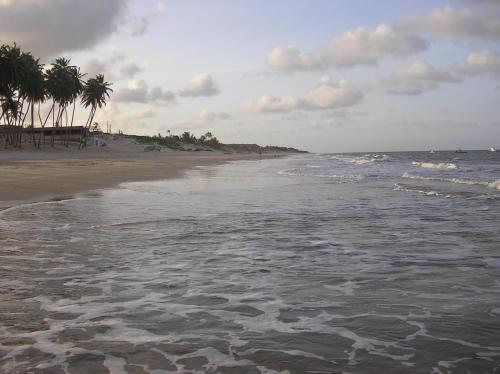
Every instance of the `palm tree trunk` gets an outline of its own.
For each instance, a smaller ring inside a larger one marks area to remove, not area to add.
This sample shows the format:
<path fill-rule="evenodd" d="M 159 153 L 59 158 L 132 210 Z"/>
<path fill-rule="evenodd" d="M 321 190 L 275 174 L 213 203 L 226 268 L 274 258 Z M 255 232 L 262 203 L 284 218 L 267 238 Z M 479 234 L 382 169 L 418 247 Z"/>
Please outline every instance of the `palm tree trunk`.
<path fill-rule="evenodd" d="M 23 132 L 25 121 L 29 111 L 30 104 L 28 101 L 28 106 L 27 111 L 23 113 L 25 99 L 23 97 L 23 100 L 21 106 L 21 111 L 20 113 L 21 115 L 19 119 L 18 128 L 19 126 L 18 133 L 18 137 L 17 141 L 18 145 L 18 149 L 22 147 L 22 145 Z M 21 117 L 22 115 L 22 119 L 21 121 Z"/>
<path fill-rule="evenodd" d="M 70 146 L 69 145 L 69 141 L 68 120 L 67 108 L 64 109 L 65 117 L 65 125 L 66 129 L 65 134 L 65 138 L 64 142 L 66 147 Z"/>
<path fill-rule="evenodd" d="M 34 100 L 31 100 L 31 130 L 32 134 L 31 139 L 33 146 L 35 146 L 35 133 L 34 128 L 35 130 L 34 119 L 35 118 L 34 111 L 34 104 L 35 106 Z"/>
<path fill-rule="evenodd" d="M 84 147 L 88 146 L 87 145 L 87 136 L 90 131 L 91 126 L 96 110 L 95 106 L 94 108 L 93 106 L 90 112 L 89 117 L 87 121 L 85 126 L 84 141 Z"/>
<path fill-rule="evenodd" d="M 53 105 L 52 105 L 50 110 L 44 122 L 42 124 L 41 122 L 42 129 L 45 127 L 47 122 L 50 117 L 51 113 L 53 117 L 53 122 L 54 120 L 54 115 L 55 103 L 53 100 Z M 44 145 L 45 143 L 45 132 L 43 132 L 43 133 Z M 40 135 L 40 139 L 41 141 L 42 135 L 42 131 Z M 40 111 L 40 107 L 39 105 L 39 109 Z M 39 143 L 40 146 L 40 141 Z"/>
<path fill-rule="evenodd" d="M 70 128 L 70 133 L 73 126 L 74 120 L 74 119 L 76 104 L 76 100 L 73 101 L 73 106 L 71 119 Z"/>

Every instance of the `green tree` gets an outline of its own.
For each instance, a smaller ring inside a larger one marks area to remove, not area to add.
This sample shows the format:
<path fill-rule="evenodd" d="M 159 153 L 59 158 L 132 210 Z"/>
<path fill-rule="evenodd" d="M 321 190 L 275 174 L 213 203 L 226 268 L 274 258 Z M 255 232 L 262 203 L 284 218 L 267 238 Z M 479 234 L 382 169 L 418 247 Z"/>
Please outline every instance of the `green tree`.
<path fill-rule="evenodd" d="M 19 95 L 23 101 L 26 100 L 28 105 L 24 118 L 30 112 L 31 121 L 29 127 L 34 128 L 35 126 L 35 105 L 38 105 L 38 110 L 41 103 L 45 101 L 46 93 L 45 86 L 45 82 L 43 70 L 43 65 L 29 53 L 24 53 L 22 57 L 24 70 L 25 74 L 19 88 Z M 24 127 L 24 120 L 19 131 L 19 141 L 21 138 L 22 127 Z M 32 138 L 33 145 L 36 145 L 34 135 L 34 131 L 32 131 Z"/>
<path fill-rule="evenodd" d="M 4 121 L 8 127 L 8 131 L 5 135 L 5 148 L 9 144 L 14 144 L 16 139 L 15 133 L 13 130 L 17 123 L 20 117 L 20 98 L 18 94 L 19 86 L 25 75 L 25 71 L 22 62 L 22 54 L 20 48 L 16 44 L 12 45 L 2 45 L 0 48 L 0 103 L 1 110 L 0 119 Z"/>
<path fill-rule="evenodd" d="M 104 75 L 100 74 L 95 77 L 96 78 L 91 78 L 84 83 L 82 95 L 82 103 L 86 109 L 87 108 L 90 107 L 90 111 L 89 116 L 85 125 L 85 129 L 89 130 L 96 112 L 98 108 L 101 108 L 106 105 L 106 100 L 110 97 L 110 93 L 114 91 L 110 88 L 111 84 L 104 80 Z M 85 145 L 86 143 L 86 137 L 85 139 Z"/>

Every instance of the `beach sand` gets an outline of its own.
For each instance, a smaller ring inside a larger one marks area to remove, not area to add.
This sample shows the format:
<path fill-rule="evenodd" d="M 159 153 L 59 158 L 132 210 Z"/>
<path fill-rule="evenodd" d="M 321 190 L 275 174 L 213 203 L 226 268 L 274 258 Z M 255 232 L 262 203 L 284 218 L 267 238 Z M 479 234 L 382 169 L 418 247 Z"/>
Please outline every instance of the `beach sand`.
<path fill-rule="evenodd" d="M 257 154 L 225 154 L 221 152 L 186 152 L 163 149 L 159 152 L 144 152 L 144 146 L 125 144 L 116 144 L 112 147 L 96 148 L 88 148 L 83 150 L 71 149 L 64 147 L 35 150 L 28 146 L 21 150 L 0 150 L 0 209 L 23 203 L 69 197 L 73 194 L 85 191 L 112 187 L 125 182 L 161 179 L 179 176 L 186 170 L 197 166 L 214 164 L 237 160 L 262 158 Z"/>

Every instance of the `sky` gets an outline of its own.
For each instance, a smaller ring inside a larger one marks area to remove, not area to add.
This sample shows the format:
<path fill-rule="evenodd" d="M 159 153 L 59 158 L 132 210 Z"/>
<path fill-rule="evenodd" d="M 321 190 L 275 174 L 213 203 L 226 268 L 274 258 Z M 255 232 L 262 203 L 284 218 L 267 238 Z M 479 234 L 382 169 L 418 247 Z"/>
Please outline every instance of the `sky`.
<path fill-rule="evenodd" d="M 105 123 L 111 123 L 113 131 L 154 135 L 190 131 L 197 135 L 210 131 L 225 143 L 253 143 L 296 147 L 314 152 L 354 152 L 447 149 L 486 149 L 500 144 L 500 0 L 286 0 L 161 0 L 0 0 L 0 43 L 16 43 L 48 64 L 57 57 L 68 57 L 90 77 L 103 72 L 114 91 L 105 108 L 98 112 L 96 120 L 105 128 Z M 87 113 L 79 109 L 76 120 L 85 121 Z"/>

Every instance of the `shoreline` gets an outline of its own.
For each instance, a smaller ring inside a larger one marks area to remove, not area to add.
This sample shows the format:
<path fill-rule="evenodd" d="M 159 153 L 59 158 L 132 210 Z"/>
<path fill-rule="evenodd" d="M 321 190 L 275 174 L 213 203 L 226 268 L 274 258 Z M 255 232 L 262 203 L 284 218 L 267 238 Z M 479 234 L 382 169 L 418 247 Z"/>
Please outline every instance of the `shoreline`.
<path fill-rule="evenodd" d="M 129 182 L 166 179 L 179 177 L 188 170 L 200 166 L 221 164 L 233 161 L 248 160 L 257 160 L 276 157 L 282 157 L 289 154 L 284 153 L 262 154 L 228 154 L 209 152 L 186 153 L 182 152 L 165 152 L 161 154 L 109 155 L 103 156 L 95 154 L 81 154 L 71 152 L 71 156 L 63 154 L 56 158 L 44 155 L 43 151 L 38 153 L 38 157 L 30 159 L 13 157 L 9 158 L 0 157 L 0 211 L 17 205 L 68 198 L 76 194 L 102 189 L 116 187 L 122 183 Z"/>

